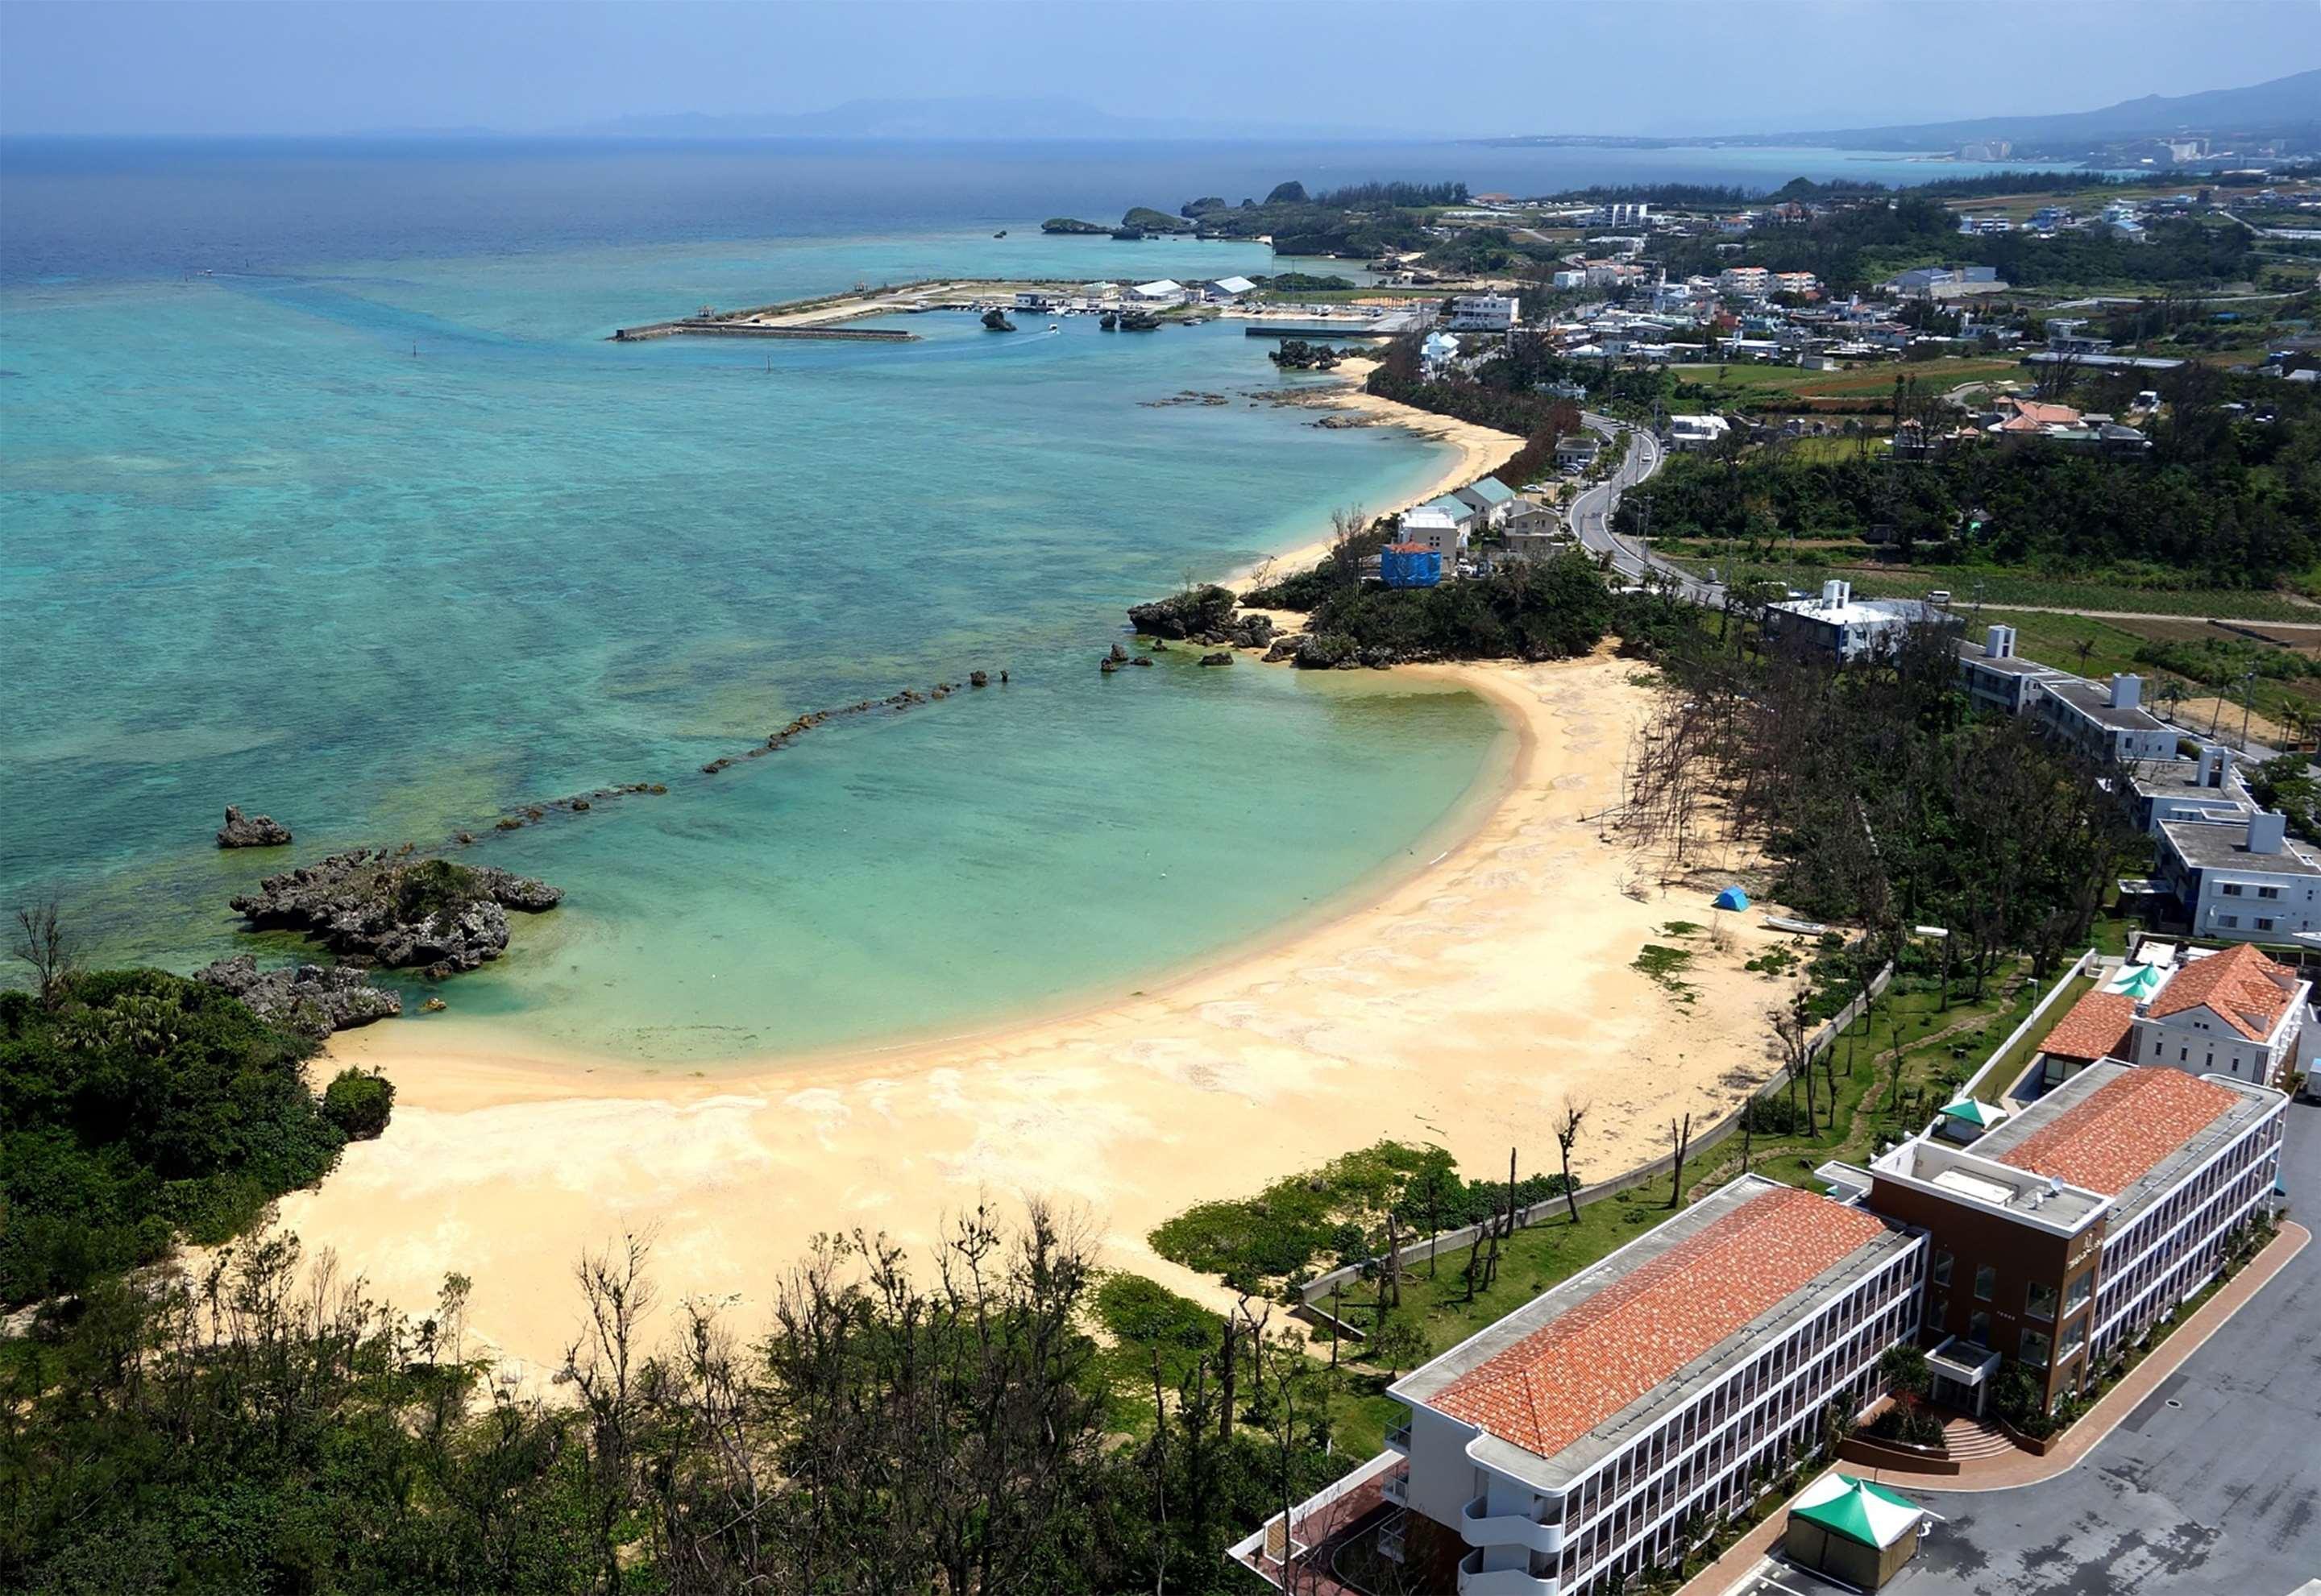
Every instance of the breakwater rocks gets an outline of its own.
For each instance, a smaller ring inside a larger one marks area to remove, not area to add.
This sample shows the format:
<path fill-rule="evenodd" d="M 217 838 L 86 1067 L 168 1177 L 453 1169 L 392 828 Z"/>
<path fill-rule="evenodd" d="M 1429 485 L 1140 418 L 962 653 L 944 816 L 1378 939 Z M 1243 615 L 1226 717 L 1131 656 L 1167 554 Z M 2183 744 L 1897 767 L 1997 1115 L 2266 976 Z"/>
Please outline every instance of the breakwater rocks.
<path fill-rule="evenodd" d="M 231 804 L 225 807 L 223 826 L 216 834 L 217 846 L 222 848 L 284 846 L 293 841 L 291 830 L 267 815 L 245 816 L 238 807 Z"/>
<path fill-rule="evenodd" d="M 737 755 L 723 756 L 701 765 L 700 773 L 713 775 L 744 759 L 757 758 L 778 751 L 820 726 L 842 720 L 879 712 L 899 713 L 916 706 L 944 700 L 957 692 L 984 689 L 990 685 L 990 673 L 983 668 L 971 671 L 966 685 L 942 680 L 924 690 L 908 687 L 881 699 L 864 699 L 843 706 L 805 712 L 767 737 L 764 742 Z M 997 674 L 1002 685 L 1009 682 L 1009 673 L 1004 669 Z"/>
<path fill-rule="evenodd" d="M 500 869 L 416 857 L 407 846 L 402 850 L 357 849 L 264 880 L 256 892 L 235 896 L 231 904 L 255 929 L 285 929 L 304 932 L 341 956 L 351 956 L 389 968 L 413 968 L 435 978 L 474 968 L 505 952 L 509 938 L 507 911 L 542 912 L 561 902 L 561 889 Z"/>
<path fill-rule="evenodd" d="M 196 973 L 194 979 L 230 993 L 261 1020 L 319 1040 L 337 1031 L 401 1015 L 403 1002 L 398 993 L 369 984 L 366 971 L 357 966 L 302 965 L 259 972 L 253 956 L 246 954 L 217 961 Z"/>

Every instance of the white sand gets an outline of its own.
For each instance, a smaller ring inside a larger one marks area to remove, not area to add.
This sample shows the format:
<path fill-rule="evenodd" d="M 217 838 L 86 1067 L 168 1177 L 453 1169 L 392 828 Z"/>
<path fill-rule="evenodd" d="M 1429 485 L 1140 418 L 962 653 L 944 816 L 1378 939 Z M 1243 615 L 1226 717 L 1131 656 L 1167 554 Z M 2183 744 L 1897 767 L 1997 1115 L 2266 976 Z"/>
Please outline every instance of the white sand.
<path fill-rule="evenodd" d="M 1367 393 L 1361 385 L 1378 362 L 1355 358 L 1342 363 L 1333 374 L 1342 379 L 1342 386 L 1314 388 L 1311 403 L 1318 407 L 1369 415 L 1416 434 L 1452 444 L 1458 452 L 1425 488 L 1404 503 L 1384 507 L 1365 507 L 1368 518 L 1399 512 L 1493 473 L 1518 452 L 1526 440 L 1521 436 L 1426 412 Z M 1326 556 L 1332 548 L 1332 534 L 1324 533 L 1290 549 L 1257 562 L 1224 578 L 1229 585 L 1247 585 L 1261 570 L 1279 576 L 1309 568 Z"/>
<path fill-rule="evenodd" d="M 1499 707 L 1521 734 L 1500 793 L 1476 805 L 1474 830 L 1434 863 L 1331 920 L 1112 1009 L 868 1057 L 735 1061 L 692 1077 L 645 1077 L 574 1060 L 447 1052 L 422 1027 L 383 1026 L 335 1039 L 331 1057 L 382 1066 L 399 1088 L 393 1122 L 381 1140 L 354 1146 L 322 1188 L 285 1201 L 284 1221 L 399 1304 L 423 1308 L 451 1268 L 474 1276 L 473 1328 L 516 1359 L 554 1360 L 575 1325 L 572 1259 L 625 1230 L 653 1229 L 664 1302 L 687 1292 L 732 1297 L 745 1325 L 815 1232 L 861 1225 L 915 1243 L 978 1196 L 1041 1192 L 1087 1210 L 1115 1262 L 1205 1294 L 1212 1288 L 1151 1256 L 1143 1239 L 1151 1226 L 1197 1200 L 1237 1194 L 1382 1137 L 1442 1142 L 1475 1173 L 1502 1169 L 1512 1144 L 1526 1171 L 1553 1166 L 1550 1125 L 1567 1090 L 1594 1102 L 1578 1161 L 1604 1177 L 1661 1151 L 1670 1114 L 1716 1112 L 1770 1071 L 1764 1014 L 1788 988 L 1738 966 L 1770 938 L 1737 922 L 1728 951 L 1703 956 L 1690 1007 L 1630 966 L 1667 920 L 1711 920 L 1702 891 L 1627 896 L 1641 863 L 1584 819 L 1616 799 L 1624 748 L 1650 702 L 1627 663 L 1605 657 L 1555 666 L 1443 667 Z"/>

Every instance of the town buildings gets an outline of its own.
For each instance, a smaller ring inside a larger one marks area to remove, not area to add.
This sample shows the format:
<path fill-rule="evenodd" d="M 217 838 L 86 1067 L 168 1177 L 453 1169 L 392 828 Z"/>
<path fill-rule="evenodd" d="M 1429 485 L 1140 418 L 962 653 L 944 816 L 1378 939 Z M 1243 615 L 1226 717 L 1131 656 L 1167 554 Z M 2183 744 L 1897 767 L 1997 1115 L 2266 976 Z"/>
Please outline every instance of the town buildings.
<path fill-rule="evenodd" d="M 2044 729 L 2060 740 L 2097 759 L 2121 763 L 2174 758 L 2181 733 L 2142 706 L 2143 678 L 2132 674 L 2114 674 L 2107 686 L 2067 675 L 2039 679 L 2026 706 Z"/>
<path fill-rule="evenodd" d="M 1406 512 L 1400 516 L 1398 546 L 1409 549 L 1426 550 L 1435 558 L 1438 578 L 1455 574 L 1457 563 L 1466 548 L 1468 524 L 1443 509 L 1439 499 Z"/>

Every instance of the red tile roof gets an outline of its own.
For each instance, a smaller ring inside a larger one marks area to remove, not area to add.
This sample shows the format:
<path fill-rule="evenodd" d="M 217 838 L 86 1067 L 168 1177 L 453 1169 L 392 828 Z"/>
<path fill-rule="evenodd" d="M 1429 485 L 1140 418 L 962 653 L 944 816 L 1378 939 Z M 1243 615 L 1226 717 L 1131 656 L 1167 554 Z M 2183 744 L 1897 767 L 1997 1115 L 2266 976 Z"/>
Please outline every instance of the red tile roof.
<path fill-rule="evenodd" d="M 1433 1398 L 1432 1406 L 1543 1457 L 1552 1457 L 1771 1308 L 1826 1268 L 1884 1232 L 1875 1217 L 1804 1191 L 1782 1188 L 1750 1199 L 1694 1235 L 1569 1308 L 1542 1328 L 1454 1380 Z"/>
<path fill-rule="evenodd" d="M 2051 1030 L 2042 1046 L 2046 1053 L 2070 1059 L 2091 1060 L 2117 1056 L 2135 1018 L 2135 1000 L 2127 994 L 2091 991 L 2084 994 Z"/>
<path fill-rule="evenodd" d="M 2006 1151 L 1998 1162 L 2116 1197 L 2236 1103 L 2235 1093 L 2171 1067 L 2127 1068 Z"/>
<path fill-rule="evenodd" d="M 2206 1005 L 2250 1039 L 2262 1041 L 2269 1037 L 2288 1008 L 2298 980 L 2294 975 L 2248 944 L 2192 962 L 2177 972 L 2162 989 L 2146 1011 L 2153 1019 L 2161 1019 Z"/>

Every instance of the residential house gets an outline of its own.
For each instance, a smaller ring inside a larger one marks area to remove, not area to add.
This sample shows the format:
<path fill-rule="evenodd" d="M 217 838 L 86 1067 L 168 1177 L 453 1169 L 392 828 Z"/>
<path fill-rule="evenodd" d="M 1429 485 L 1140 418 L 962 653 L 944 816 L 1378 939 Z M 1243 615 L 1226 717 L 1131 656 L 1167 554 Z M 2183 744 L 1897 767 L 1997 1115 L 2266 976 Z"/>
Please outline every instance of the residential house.
<path fill-rule="evenodd" d="M 1560 469 L 1575 472 L 1582 471 L 1593 466 L 1601 449 L 1601 438 L 1588 431 L 1563 436 L 1559 439 L 1554 450 L 1556 463 Z"/>
<path fill-rule="evenodd" d="M 2260 811 L 2237 822 L 2195 820 L 2162 821 L 2157 828 L 2158 867 L 2193 935 L 2227 940 L 2282 942 L 2321 929 L 2321 862 L 2301 845 L 2286 839 L 2284 815 Z"/>
<path fill-rule="evenodd" d="M 1465 506 L 1451 501 L 1468 519 L 1462 520 L 1442 508 L 1444 500 L 1439 499 L 1404 512 L 1399 519 L 1399 546 L 1430 549 L 1437 558 L 1442 576 L 1455 576 L 1457 563 L 1465 551 L 1471 515 Z"/>
<path fill-rule="evenodd" d="M 1516 503 L 1515 494 L 1493 476 L 1487 476 L 1471 485 L 1456 490 L 1452 495 L 1476 512 L 1478 530 L 1497 530 L 1504 527 Z"/>
<path fill-rule="evenodd" d="M 1724 417 L 1713 414 L 1670 414 L 1666 418 L 1662 430 L 1663 440 L 1670 449 L 1681 452 L 1695 452 L 1708 449 L 1724 441 L 1731 431 L 1731 423 Z"/>

